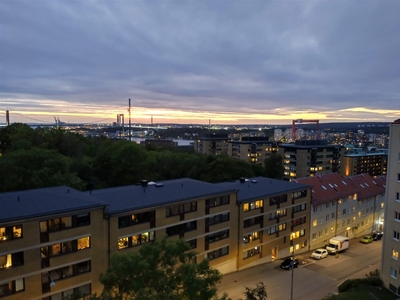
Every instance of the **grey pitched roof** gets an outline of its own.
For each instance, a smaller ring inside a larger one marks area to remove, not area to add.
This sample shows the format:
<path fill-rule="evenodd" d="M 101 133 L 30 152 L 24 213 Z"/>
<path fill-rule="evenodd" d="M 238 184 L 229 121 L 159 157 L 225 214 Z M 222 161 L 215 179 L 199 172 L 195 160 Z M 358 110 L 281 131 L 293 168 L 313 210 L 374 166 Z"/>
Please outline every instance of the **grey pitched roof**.
<path fill-rule="evenodd" d="M 22 191 L 4 193 L 0 194 L 0 223 L 10 222 L 19 220 L 70 212 L 80 210 L 101 207 L 106 204 L 100 202 L 86 194 L 66 186 L 60 186 L 58 187 L 53 187 Z"/>
<path fill-rule="evenodd" d="M 236 192 L 235 188 L 221 186 L 188 178 L 178 179 L 158 182 L 157 185 L 151 184 L 145 187 L 134 185 L 119 187 L 96 190 L 89 192 L 94 199 L 108 204 L 105 212 L 109 215 L 116 214 L 126 211 L 141 209 L 194 199 L 220 194 Z"/>
<path fill-rule="evenodd" d="M 227 182 L 219 183 L 216 185 L 233 188 L 238 190 L 238 202 L 241 203 L 281 194 L 296 191 L 307 188 L 311 188 L 311 185 L 302 184 L 286 181 L 263 177 L 257 177 L 253 178 L 245 179 L 245 183 L 239 180 Z"/>

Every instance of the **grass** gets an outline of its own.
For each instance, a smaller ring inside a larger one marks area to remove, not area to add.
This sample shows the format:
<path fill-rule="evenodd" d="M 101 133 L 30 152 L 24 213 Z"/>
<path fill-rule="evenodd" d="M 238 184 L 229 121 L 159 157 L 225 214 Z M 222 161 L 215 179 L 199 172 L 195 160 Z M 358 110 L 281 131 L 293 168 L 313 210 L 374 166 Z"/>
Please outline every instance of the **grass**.
<path fill-rule="evenodd" d="M 400 298 L 385 288 L 370 286 L 363 286 L 359 287 L 352 288 L 344 293 L 340 293 L 324 299 L 322 300 L 380 300 L 395 300 Z"/>

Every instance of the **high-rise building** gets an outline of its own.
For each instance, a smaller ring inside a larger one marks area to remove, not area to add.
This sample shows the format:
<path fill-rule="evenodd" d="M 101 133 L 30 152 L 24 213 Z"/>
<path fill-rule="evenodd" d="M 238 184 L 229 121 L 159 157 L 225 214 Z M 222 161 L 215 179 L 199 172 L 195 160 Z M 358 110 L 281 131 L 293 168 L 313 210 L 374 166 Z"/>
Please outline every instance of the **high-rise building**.
<path fill-rule="evenodd" d="M 354 148 L 351 150 L 347 150 L 341 158 L 340 162 L 340 172 L 342 176 L 348 176 L 366 173 L 374 177 L 382 175 L 386 175 L 387 171 L 387 161 L 388 151 L 383 149 L 384 150 L 378 150 L 366 151 L 358 148 Z"/>
<path fill-rule="evenodd" d="M 306 177 L 314 176 L 320 174 L 334 172 L 339 172 L 339 166 L 342 146 L 338 145 L 328 145 L 326 140 L 305 140 L 303 141 L 297 141 L 294 143 L 282 143 L 279 147 L 278 153 L 283 156 L 284 164 L 284 179 L 289 180 Z"/>
<path fill-rule="evenodd" d="M 400 262 L 399 258 L 400 246 L 400 118 L 390 125 L 390 134 L 388 160 L 388 167 L 386 187 L 386 205 L 385 216 L 386 214 L 382 256 L 381 277 L 385 287 L 389 288 L 394 294 L 400 295 Z"/>

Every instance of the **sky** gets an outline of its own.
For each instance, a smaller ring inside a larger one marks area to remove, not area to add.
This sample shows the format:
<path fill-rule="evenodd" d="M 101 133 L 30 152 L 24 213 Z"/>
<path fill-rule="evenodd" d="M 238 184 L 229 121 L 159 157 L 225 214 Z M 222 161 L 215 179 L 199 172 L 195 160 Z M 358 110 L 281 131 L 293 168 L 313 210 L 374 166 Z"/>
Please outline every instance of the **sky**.
<path fill-rule="evenodd" d="M 129 117 L 128 99 L 132 99 L 130 114 L 132 123 L 156 123 L 215 124 L 290 124 L 293 119 L 317 119 L 321 122 L 352 122 L 365 121 L 392 122 L 400 117 L 400 1 L 342 0 L 287 1 L 181 0 L 138 0 L 0 0 L 0 123 L 5 123 L 5 111 L 9 109 L 11 122 L 29 122 L 50 123 L 57 117 L 64 122 L 115 122 L 117 114 L 124 114 L 127 121 Z"/>

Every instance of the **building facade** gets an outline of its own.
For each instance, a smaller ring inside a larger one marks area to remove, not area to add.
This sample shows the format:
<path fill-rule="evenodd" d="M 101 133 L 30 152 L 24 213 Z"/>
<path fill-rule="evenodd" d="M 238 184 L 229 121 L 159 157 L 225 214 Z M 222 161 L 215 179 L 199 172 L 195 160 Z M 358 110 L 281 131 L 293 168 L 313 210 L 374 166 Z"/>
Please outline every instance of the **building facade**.
<path fill-rule="evenodd" d="M 277 142 L 271 141 L 264 137 L 243 137 L 239 140 L 230 140 L 230 146 L 228 151 L 228 155 L 234 158 L 240 159 L 250 163 L 254 163 L 264 165 L 265 159 L 269 158 L 273 153 L 277 153 L 278 149 Z"/>
<path fill-rule="evenodd" d="M 283 155 L 284 165 L 284 179 L 289 181 L 298 178 L 311 177 L 320 174 L 335 172 L 339 172 L 340 168 L 340 160 L 341 152 L 343 147 L 339 145 L 328 145 L 326 140 L 307 140 L 303 141 L 297 141 L 294 143 L 282 143 L 279 147 L 279 154 Z"/>
<path fill-rule="evenodd" d="M 377 231 L 382 231 L 384 221 L 385 177 L 380 177 L 374 178 L 367 174 L 363 174 L 349 177 L 345 177 L 341 176 L 337 173 L 331 173 L 305 178 L 297 179 L 293 182 L 312 185 L 311 207 L 310 249 L 321 248 L 325 246 L 329 243 L 329 239 L 335 236 L 345 236 L 351 238 L 359 237 Z"/>
<path fill-rule="evenodd" d="M 398 295 L 400 295 L 400 264 L 399 260 L 400 244 L 400 118 L 390 125 L 390 135 L 388 159 L 388 168 L 386 188 L 387 188 L 386 196 L 386 215 L 382 256 L 381 277 L 385 286 Z"/>
<path fill-rule="evenodd" d="M 374 177 L 388 174 L 387 173 L 387 162 L 388 154 L 387 150 L 369 151 L 365 151 L 355 149 L 351 151 L 345 151 L 344 155 L 341 158 L 341 163 L 340 172 L 342 176 L 349 176 L 366 173 Z"/>
<path fill-rule="evenodd" d="M 225 273 L 231 272 L 287 256 L 294 250 L 298 252 L 309 250 L 309 220 L 311 191 L 308 185 L 260 177 L 218 184 L 213 184 L 185 178 L 156 183 L 143 181 L 141 185 L 136 185 L 82 192 L 66 187 L 58 187 L 0 194 L 0 201 L 5 209 L 0 210 L 0 296 L 9 299 L 42 299 L 49 300 L 60 299 L 77 291 L 84 293 L 100 293 L 102 289 L 98 276 L 110 265 L 110 257 L 115 254 L 139 251 L 141 245 L 166 236 L 172 239 L 184 238 L 198 254 L 197 260 L 208 259 L 211 266 Z"/>

